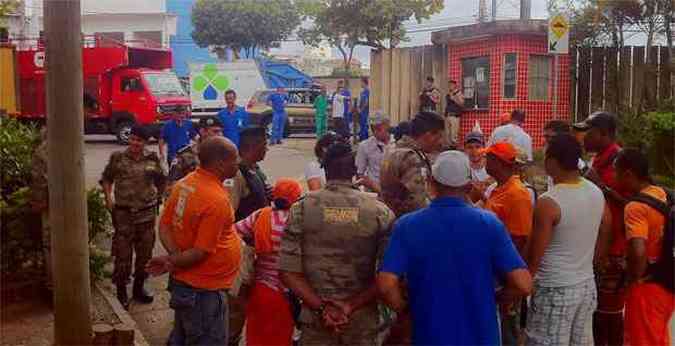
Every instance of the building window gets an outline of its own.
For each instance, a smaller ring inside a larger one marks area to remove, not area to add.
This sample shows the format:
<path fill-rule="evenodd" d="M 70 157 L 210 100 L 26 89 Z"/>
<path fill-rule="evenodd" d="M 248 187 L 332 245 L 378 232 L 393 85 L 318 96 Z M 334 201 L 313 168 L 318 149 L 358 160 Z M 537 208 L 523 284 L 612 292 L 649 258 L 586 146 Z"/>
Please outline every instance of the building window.
<path fill-rule="evenodd" d="M 517 70 L 517 57 L 516 53 L 508 53 L 504 55 L 503 87 L 503 98 L 508 99 L 512 99 L 516 98 L 516 92 Z"/>
<path fill-rule="evenodd" d="M 465 108 L 472 109 L 486 109 L 489 105 L 490 84 L 489 57 L 475 57 L 475 58 L 462 59 L 462 82 L 463 92 L 465 99 Z"/>
<path fill-rule="evenodd" d="M 530 101 L 545 101 L 549 100 L 549 88 L 551 76 L 551 71 L 552 65 L 550 56 L 536 55 L 532 55 L 529 57 L 528 80 L 528 93 Z"/>

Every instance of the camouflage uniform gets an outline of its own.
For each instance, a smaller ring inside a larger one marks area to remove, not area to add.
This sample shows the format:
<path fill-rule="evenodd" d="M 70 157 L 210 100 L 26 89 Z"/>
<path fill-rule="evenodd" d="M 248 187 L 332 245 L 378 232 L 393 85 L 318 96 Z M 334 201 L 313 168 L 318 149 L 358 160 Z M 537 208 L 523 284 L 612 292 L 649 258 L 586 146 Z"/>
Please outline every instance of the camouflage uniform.
<path fill-rule="evenodd" d="M 135 250 L 136 256 L 134 278 L 138 280 L 143 280 L 148 276 L 144 269 L 147 261 L 151 258 L 155 240 L 154 226 L 157 212 L 158 200 L 165 187 L 166 177 L 161 167 L 159 156 L 152 152 L 144 152 L 140 160 L 136 160 L 126 151 L 113 153 L 102 175 L 102 181 L 114 184 L 115 205 L 112 214 L 115 231 L 113 237 L 112 254 L 115 258 L 112 281 L 117 285 L 126 285 L 131 274 L 132 260 L 132 254 Z"/>
<path fill-rule="evenodd" d="M 388 239 L 391 225 L 395 217 L 392 211 L 383 203 L 365 193 L 360 192 L 347 182 L 329 181 L 325 189 L 312 193 L 292 207 L 289 224 L 282 240 L 281 249 L 280 269 L 284 271 L 302 273 L 318 295 L 323 298 L 345 299 L 368 288 L 374 282 L 377 262 L 384 252 Z M 301 345 L 374 345 L 376 340 L 378 317 L 377 305 L 374 303 L 355 312 L 351 317 L 351 321 L 342 334 L 336 335 L 324 328 L 319 318 L 305 308 L 301 313 L 299 321 L 302 332 Z"/>
<path fill-rule="evenodd" d="M 396 147 L 388 151 L 383 159 L 380 177 L 381 188 L 380 197 L 396 214 L 399 217 L 407 213 L 426 207 L 429 203 L 429 199 L 427 195 L 425 181 L 426 177 L 431 171 L 431 163 L 428 157 L 411 137 L 405 136 L 396 143 Z"/>
<path fill-rule="evenodd" d="M 48 157 L 47 143 L 45 138 L 36 149 L 32 158 L 31 179 L 31 198 L 33 202 L 47 206 L 49 202 L 48 187 L 47 163 Z M 41 215 L 41 236 L 47 287 L 51 288 L 53 284 L 52 277 L 51 239 L 51 232 L 49 222 L 49 215 L 48 208 L 40 211 Z"/>

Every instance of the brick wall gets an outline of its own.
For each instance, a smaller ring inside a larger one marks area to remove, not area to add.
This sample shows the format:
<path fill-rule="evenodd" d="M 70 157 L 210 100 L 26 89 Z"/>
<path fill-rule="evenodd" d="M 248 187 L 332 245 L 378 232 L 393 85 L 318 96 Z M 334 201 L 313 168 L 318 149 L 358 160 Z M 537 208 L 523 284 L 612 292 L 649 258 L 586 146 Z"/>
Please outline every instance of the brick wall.
<path fill-rule="evenodd" d="M 553 89 L 554 79 L 552 75 L 549 84 L 549 99 L 545 101 L 528 101 L 528 60 L 530 55 L 547 55 L 547 41 L 545 37 L 526 35 L 506 34 L 454 44 L 448 47 L 448 77 L 461 83 L 462 69 L 461 59 L 482 56 L 490 56 L 490 85 L 489 110 L 468 110 L 463 114 L 461 122 L 461 137 L 471 130 L 478 120 L 483 132 L 488 136 L 497 125 L 500 113 L 517 109 L 523 109 L 526 113 L 526 119 L 525 130 L 532 136 L 535 147 L 541 147 L 543 143 L 543 127 L 548 120 L 557 119 L 570 120 L 569 102 L 570 84 L 569 69 L 570 59 L 568 55 L 559 55 L 557 70 L 558 76 L 558 90 L 556 115 L 553 114 Z M 516 99 L 503 99 L 503 66 L 505 53 L 517 53 L 517 64 Z"/>

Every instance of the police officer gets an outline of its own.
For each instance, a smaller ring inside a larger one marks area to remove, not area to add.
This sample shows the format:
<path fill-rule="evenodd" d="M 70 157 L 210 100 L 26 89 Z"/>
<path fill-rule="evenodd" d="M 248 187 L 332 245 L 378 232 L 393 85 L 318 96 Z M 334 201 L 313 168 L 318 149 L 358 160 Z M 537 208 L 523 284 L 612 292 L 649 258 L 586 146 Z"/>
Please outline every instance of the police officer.
<path fill-rule="evenodd" d="M 199 163 L 198 154 L 198 144 L 193 144 L 184 147 L 179 150 L 169 169 L 168 179 L 171 184 L 181 179 L 196 169 Z M 215 116 L 210 116 L 199 119 L 199 143 L 210 137 L 222 135 L 223 127 L 221 120 Z"/>
<path fill-rule="evenodd" d="M 156 153 L 147 151 L 145 147 L 149 135 L 144 128 L 137 126 L 131 130 L 128 148 L 124 151 L 114 152 L 103 172 L 101 182 L 105 194 L 107 207 L 111 210 L 115 231 L 113 237 L 112 254 L 115 258 L 112 281 L 116 286 L 118 299 L 123 306 L 128 307 L 127 285 L 132 270 L 132 254 L 135 250 L 136 256 L 133 289 L 133 298 L 142 303 L 147 304 L 153 301 L 152 295 L 145 290 L 144 285 L 147 275 L 144 269 L 147 262 L 152 256 L 155 239 L 154 225 L 158 208 L 158 201 L 165 187 L 166 177 L 161 167 L 159 158 Z M 115 199 L 112 197 L 113 187 Z"/>
<path fill-rule="evenodd" d="M 352 180 L 356 173 L 355 160 L 350 144 L 337 143 L 328 148 L 324 158 L 327 181 L 325 189 L 310 193 L 305 199 L 295 204 L 292 208 L 288 227 L 283 236 L 280 254 L 281 279 L 304 303 L 299 319 L 302 332 L 301 345 L 376 345 L 378 314 L 375 296 L 374 278 L 376 271 L 376 263 L 384 251 L 395 215 L 384 203 L 354 187 Z"/>
<path fill-rule="evenodd" d="M 241 220 L 247 217 L 256 210 L 269 206 L 270 201 L 269 196 L 271 192 L 271 188 L 266 176 L 259 167 L 258 163 L 264 160 L 268 148 L 266 130 L 261 127 L 254 127 L 243 130 L 240 135 L 239 153 L 241 161 L 239 168 L 240 173 L 234 179 L 233 195 L 233 199 L 239 199 L 234 203 L 236 212 L 235 217 L 237 221 Z"/>
<path fill-rule="evenodd" d="M 52 271 L 51 244 L 51 234 L 49 222 L 48 202 L 49 204 L 47 166 L 48 156 L 46 128 L 41 129 L 41 142 L 36 149 L 32 158 L 31 175 L 31 204 L 33 211 L 40 214 L 41 218 L 41 232 L 43 255 L 43 263 L 46 274 L 46 287 L 50 292 L 53 288 Z"/>
<path fill-rule="evenodd" d="M 425 178 L 430 171 L 431 165 L 428 155 L 440 150 L 444 132 L 444 119 L 438 114 L 431 112 L 419 112 L 411 122 L 410 135 L 405 135 L 396 142 L 396 147 L 386 153 L 382 163 L 380 178 L 381 191 L 380 196 L 385 203 L 395 212 L 398 217 L 426 206 L 429 200 L 426 191 Z"/>

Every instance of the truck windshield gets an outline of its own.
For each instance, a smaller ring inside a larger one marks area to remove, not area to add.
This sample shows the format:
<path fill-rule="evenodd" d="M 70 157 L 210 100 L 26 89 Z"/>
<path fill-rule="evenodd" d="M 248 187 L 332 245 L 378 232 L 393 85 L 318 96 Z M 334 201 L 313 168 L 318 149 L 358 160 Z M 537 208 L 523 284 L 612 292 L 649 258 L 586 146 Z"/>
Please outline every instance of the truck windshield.
<path fill-rule="evenodd" d="M 145 79 L 149 86 L 153 94 L 157 96 L 164 95 L 185 96 L 186 94 L 179 81 L 175 75 L 170 73 L 155 73 L 151 74 L 144 74 Z"/>

